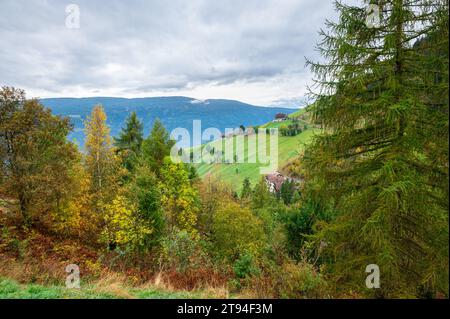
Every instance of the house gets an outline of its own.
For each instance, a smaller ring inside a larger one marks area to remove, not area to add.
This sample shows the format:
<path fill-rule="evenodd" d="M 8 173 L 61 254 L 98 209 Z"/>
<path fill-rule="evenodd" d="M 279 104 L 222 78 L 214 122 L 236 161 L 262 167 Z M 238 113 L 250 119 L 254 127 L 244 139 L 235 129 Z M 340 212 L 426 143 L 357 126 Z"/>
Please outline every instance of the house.
<path fill-rule="evenodd" d="M 279 192 L 281 189 L 282 184 L 287 180 L 289 180 L 290 179 L 278 172 L 274 172 L 265 176 L 265 181 L 270 192 L 275 193 Z"/>
<path fill-rule="evenodd" d="M 288 115 L 284 113 L 279 113 L 275 114 L 275 120 L 274 118 L 273 122 L 278 122 L 285 121 L 288 117 Z"/>

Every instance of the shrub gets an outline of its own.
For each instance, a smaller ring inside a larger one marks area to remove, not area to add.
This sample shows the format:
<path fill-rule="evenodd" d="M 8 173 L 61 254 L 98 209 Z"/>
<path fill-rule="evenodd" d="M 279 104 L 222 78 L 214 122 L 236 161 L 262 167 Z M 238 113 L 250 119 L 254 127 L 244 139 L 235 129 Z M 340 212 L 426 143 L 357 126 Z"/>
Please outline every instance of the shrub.
<path fill-rule="evenodd" d="M 198 268 L 206 263 L 207 257 L 200 242 L 193 237 L 185 230 L 178 231 L 176 228 L 168 235 L 170 236 L 163 238 L 161 243 L 162 249 L 160 257 L 160 262 L 161 268 L 174 269 L 179 272 L 183 273 L 190 269 L 194 269 Z"/>
<path fill-rule="evenodd" d="M 260 269 L 255 265 L 255 261 L 254 258 L 251 253 L 247 252 L 243 252 L 235 262 L 233 268 L 235 275 L 238 279 L 244 279 L 260 273 Z"/>
<path fill-rule="evenodd" d="M 234 262 L 233 267 L 234 274 L 236 278 L 230 282 L 233 287 L 239 290 L 239 289 L 250 284 L 253 277 L 259 275 L 261 271 L 257 266 L 255 262 L 255 259 L 252 254 L 248 252 L 245 252 L 240 255 L 238 259 Z"/>
<path fill-rule="evenodd" d="M 311 264 L 302 261 L 298 263 L 286 262 L 281 268 L 279 280 L 279 294 L 280 298 L 323 298 L 328 297 L 327 283 Z"/>
<path fill-rule="evenodd" d="M 230 261 L 236 260 L 243 251 L 251 252 L 253 256 L 258 256 L 264 247 L 266 240 L 263 228 L 263 223 L 259 218 L 253 215 L 251 211 L 247 207 L 243 207 L 235 202 L 229 202 L 223 204 L 217 211 L 213 218 L 213 226 L 212 241 L 215 252 L 220 259 L 224 258 Z"/>

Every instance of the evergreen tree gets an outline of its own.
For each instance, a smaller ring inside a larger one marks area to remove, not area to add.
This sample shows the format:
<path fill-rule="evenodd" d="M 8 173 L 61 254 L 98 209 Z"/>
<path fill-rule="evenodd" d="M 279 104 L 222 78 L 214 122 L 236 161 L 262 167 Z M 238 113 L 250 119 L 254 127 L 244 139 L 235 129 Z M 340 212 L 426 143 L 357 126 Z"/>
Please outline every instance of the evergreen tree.
<path fill-rule="evenodd" d="M 419 289 L 435 292 L 440 291 L 448 295 L 448 34 L 448 1 L 404 0 L 382 0 L 375 2 L 380 10 L 379 24 L 366 24 L 367 16 L 366 7 L 351 6 L 336 2 L 340 17 L 337 23 L 327 21 L 329 32 L 321 31 L 322 41 L 318 48 L 327 61 L 322 64 L 308 61 L 316 75 L 317 87 L 313 89 L 316 102 L 313 110 L 316 123 L 322 125 L 324 132 L 304 154 L 305 168 L 316 179 L 322 180 L 322 192 L 334 198 L 339 216 L 316 235 L 319 243 L 327 242 L 323 253 L 334 261 L 326 266 L 338 283 L 379 296 L 404 296 L 417 295 Z M 369 290 L 365 288 L 365 267 L 370 264 L 376 264 L 380 267 L 382 282 L 380 289 Z"/>
<path fill-rule="evenodd" d="M 175 142 L 170 138 L 169 134 L 159 119 L 156 119 L 154 123 L 151 131 L 149 136 L 143 141 L 142 149 L 145 161 L 150 167 L 154 172 L 158 173 L 164 161 L 165 157 L 170 155 L 170 151 Z"/>
<path fill-rule="evenodd" d="M 280 197 L 283 201 L 285 205 L 287 205 L 291 204 L 294 196 L 295 190 L 295 185 L 294 181 L 290 180 L 285 180 L 281 186 L 280 193 Z"/>
<path fill-rule="evenodd" d="M 197 170 L 194 165 L 186 163 L 185 165 L 186 169 L 188 172 L 189 176 L 188 176 L 191 183 L 192 185 L 200 180 L 200 178 L 198 174 Z"/>
<path fill-rule="evenodd" d="M 158 244 L 162 236 L 164 229 L 164 218 L 161 206 L 161 196 L 158 189 L 158 181 L 154 173 L 145 165 L 139 165 L 136 169 L 136 173 L 130 185 L 128 193 L 128 197 L 132 203 L 135 203 L 138 215 L 138 219 L 140 223 L 146 226 L 146 229 L 150 229 L 152 231 L 144 236 L 143 248 L 148 249 Z"/>
<path fill-rule="evenodd" d="M 260 181 L 256 184 L 252 192 L 252 208 L 257 209 L 266 208 L 272 204 L 274 199 L 274 197 L 270 192 L 267 185 L 265 180 L 264 177 L 261 177 Z"/>
<path fill-rule="evenodd" d="M 141 148 L 143 140 L 143 126 L 142 122 L 138 119 L 136 113 L 132 112 L 130 116 L 127 118 L 126 125 L 122 130 L 119 135 L 119 137 L 114 137 L 114 145 L 116 146 L 118 153 L 122 156 L 124 165 L 129 171 L 133 170 L 136 164 L 138 157 L 141 152 Z"/>
<path fill-rule="evenodd" d="M 250 197 L 252 192 L 251 185 L 250 181 L 248 177 L 246 177 L 243 182 L 240 198 L 242 199 L 246 199 Z"/>

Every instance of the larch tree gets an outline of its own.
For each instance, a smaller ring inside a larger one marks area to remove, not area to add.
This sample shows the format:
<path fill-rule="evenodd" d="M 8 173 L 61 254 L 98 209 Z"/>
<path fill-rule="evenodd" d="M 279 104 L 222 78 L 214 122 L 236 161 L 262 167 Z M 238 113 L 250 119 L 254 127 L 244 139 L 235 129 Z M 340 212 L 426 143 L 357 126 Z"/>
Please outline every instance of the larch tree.
<path fill-rule="evenodd" d="M 380 0 L 357 6 L 336 2 L 336 8 L 340 15 L 338 22 L 327 21 L 328 31 L 320 31 L 322 40 L 317 47 L 325 62 L 308 62 L 316 76 L 311 93 L 316 101 L 313 112 L 316 123 L 322 125 L 324 131 L 304 153 L 305 171 L 322 185 L 321 192 L 334 200 L 338 216 L 333 222 L 320 224 L 316 239 L 321 248 L 325 268 L 339 287 L 362 292 L 372 296 L 389 297 L 434 295 L 437 291 L 448 295 L 448 57 L 448 1 L 406 0 Z M 380 268 L 381 284 L 379 289 L 366 289 L 366 266 L 376 264 Z"/>

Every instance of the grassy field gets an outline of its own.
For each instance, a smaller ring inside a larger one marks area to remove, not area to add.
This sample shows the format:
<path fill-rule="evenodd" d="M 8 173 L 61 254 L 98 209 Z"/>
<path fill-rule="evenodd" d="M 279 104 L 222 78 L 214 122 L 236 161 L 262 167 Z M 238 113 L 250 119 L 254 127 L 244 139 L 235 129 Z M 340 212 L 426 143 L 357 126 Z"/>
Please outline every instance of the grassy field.
<path fill-rule="evenodd" d="M 236 137 L 230 137 L 225 139 L 214 141 L 202 146 L 202 150 L 209 145 L 209 149 L 217 150 L 221 148 L 225 149 L 225 141 L 233 138 L 234 152 L 240 159 L 244 158 L 244 163 L 207 163 L 197 164 L 196 167 L 201 178 L 209 176 L 220 180 L 231 186 L 235 190 L 239 193 L 242 186 L 242 181 L 248 177 L 252 185 L 256 184 L 261 178 L 260 167 L 268 166 L 267 164 L 255 163 L 248 163 L 248 158 L 255 155 L 253 150 L 249 151 L 249 142 L 255 142 L 255 134 L 244 138 L 244 150 L 236 150 L 235 141 Z M 303 108 L 288 115 L 288 119 L 281 122 L 269 122 L 259 127 L 264 128 L 278 128 L 282 126 L 292 124 L 294 119 L 298 119 L 301 125 L 307 125 L 308 128 L 297 136 L 278 136 L 278 171 L 297 156 L 303 151 L 305 145 L 311 141 L 312 137 L 321 130 L 312 127 L 309 123 L 308 108 Z M 266 144 L 268 154 L 270 154 L 269 139 L 267 137 Z"/>
<path fill-rule="evenodd" d="M 303 108 L 299 110 L 292 113 L 288 115 L 288 119 L 284 121 L 278 122 L 269 122 L 265 124 L 260 126 L 262 128 L 279 128 L 283 126 L 287 126 L 291 124 L 294 124 L 294 119 L 298 120 L 300 125 L 309 125 L 309 123 L 306 119 L 306 116 L 307 108 Z"/>
<path fill-rule="evenodd" d="M 247 163 L 248 157 L 255 154 L 248 150 L 249 141 L 256 138 L 255 135 L 245 137 L 244 146 L 244 152 L 234 150 L 239 159 L 244 158 L 244 163 L 215 163 L 211 164 L 207 163 L 198 164 L 197 168 L 199 175 L 203 178 L 210 175 L 232 186 L 235 190 L 239 192 L 241 188 L 243 180 L 248 177 L 253 186 L 261 178 L 260 167 L 268 166 L 260 163 Z M 278 169 L 280 169 L 299 154 L 304 147 L 319 130 L 311 128 L 294 137 L 286 136 L 278 136 Z M 218 148 L 219 143 L 224 143 L 224 141 L 209 142 L 210 148 Z M 271 148 L 267 146 L 268 153 Z M 270 140 L 267 137 L 267 142 Z"/>
<path fill-rule="evenodd" d="M 134 288 L 119 286 L 115 284 L 107 286 L 94 284 L 83 286 L 79 289 L 68 289 L 62 286 L 46 286 L 35 284 L 21 284 L 16 281 L 9 279 L 0 277 L 0 299 L 131 299 L 182 299 L 217 298 L 216 295 L 200 291 L 189 292 L 185 291 L 173 291 L 156 288 Z"/>

